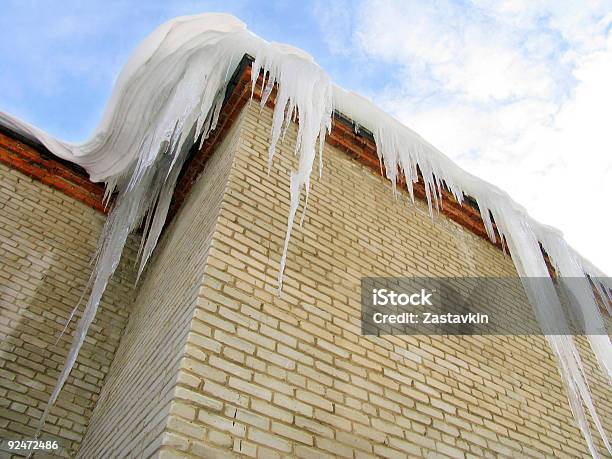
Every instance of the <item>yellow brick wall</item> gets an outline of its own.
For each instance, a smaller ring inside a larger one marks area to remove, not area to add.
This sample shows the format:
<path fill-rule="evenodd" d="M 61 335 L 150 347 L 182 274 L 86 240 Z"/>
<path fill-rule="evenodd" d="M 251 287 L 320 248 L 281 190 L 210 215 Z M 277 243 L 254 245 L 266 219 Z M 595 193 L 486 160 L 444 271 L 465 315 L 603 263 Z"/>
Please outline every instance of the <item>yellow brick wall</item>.
<path fill-rule="evenodd" d="M 268 176 L 266 161 L 272 111 L 250 104 L 247 113 L 205 270 L 164 436 L 160 457 L 223 457 L 244 456 L 270 458 L 294 456 L 307 458 L 501 457 L 587 457 L 586 446 L 572 418 L 556 366 L 544 337 L 402 337 L 365 337 L 360 335 L 360 280 L 361 276 L 442 275 L 516 276 L 512 261 L 490 244 L 440 215 L 431 220 L 423 203 L 414 206 L 392 196 L 389 183 L 328 145 L 325 149 L 323 178 L 314 178 L 304 228 L 295 227 L 289 249 L 283 293 L 276 296 L 276 279 L 288 211 L 288 173 L 294 166 L 295 125 L 291 128 Z M 597 405 L 609 432 L 612 428 L 612 395 L 588 352 L 584 352 Z"/>
<path fill-rule="evenodd" d="M 364 337 L 360 335 L 360 278 L 364 276 L 439 275 L 516 275 L 511 260 L 487 242 L 440 215 L 430 220 L 425 204 L 392 197 L 389 183 L 335 149 L 326 145 L 322 180 L 314 177 L 304 228 L 295 227 L 290 245 L 283 293 L 277 296 L 276 281 L 289 204 L 288 174 L 294 167 L 295 126 L 291 127 L 268 176 L 266 161 L 272 111 L 250 104 L 210 160 L 196 186 L 163 237 L 136 291 L 132 288 L 135 239 L 130 242 L 125 260 L 110 286 L 72 374 L 45 431 L 61 440 L 62 454 L 83 457 L 391 457 L 587 457 L 586 446 L 572 418 L 551 353 L 543 337 Z M 67 336 L 56 349 L 52 344 L 80 293 L 90 271 L 89 260 L 105 217 L 88 207 L 0 165 L 0 438 L 30 437 L 70 344 Z M 612 394 L 595 365 L 585 339 L 579 339 L 595 400 L 608 432 L 612 430 Z"/>
<path fill-rule="evenodd" d="M 141 280 L 125 332 L 78 456 L 83 458 L 100 457 L 150 457 L 160 446 L 161 434 L 168 420 L 168 412 L 178 374 L 178 364 L 183 355 L 203 274 L 211 238 L 227 183 L 227 178 L 233 159 L 240 122 L 238 120 L 214 156 L 210 160 L 186 202 L 165 232 Z"/>
<path fill-rule="evenodd" d="M 105 216 L 81 203 L 0 163 L 0 439 L 32 439 L 40 417 L 64 362 L 76 324 L 74 319 L 67 333 L 56 347 L 55 342 L 85 287 L 91 270 L 90 259 L 94 252 Z M 127 320 L 133 282 L 131 263 L 122 262 L 109 286 L 72 372 L 49 417 L 41 439 L 57 439 L 61 448 L 56 454 L 65 457 L 73 456 L 84 434 Z M 130 244 L 124 258 L 131 259 L 134 253 Z M 0 457 L 8 457 L 7 451 L 0 451 Z"/>

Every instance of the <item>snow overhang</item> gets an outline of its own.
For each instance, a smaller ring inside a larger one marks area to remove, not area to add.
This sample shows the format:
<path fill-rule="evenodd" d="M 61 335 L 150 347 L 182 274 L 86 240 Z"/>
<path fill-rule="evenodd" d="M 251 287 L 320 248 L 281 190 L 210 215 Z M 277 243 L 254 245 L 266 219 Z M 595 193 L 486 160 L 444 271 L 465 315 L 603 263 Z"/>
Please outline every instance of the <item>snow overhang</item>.
<path fill-rule="evenodd" d="M 103 184 L 91 182 L 85 169 L 72 162 L 59 158 L 33 136 L 15 129 L 0 120 L 0 145 L 4 147 L 0 157 L 0 161 L 102 212 L 107 212 L 108 208 L 102 204 L 104 189 Z M 245 53 L 228 84 L 217 127 L 199 149 L 199 142 L 195 143 L 182 170 L 173 197 L 166 225 L 171 221 L 193 186 L 208 160 L 233 124 L 244 106 L 251 97 L 251 75 L 254 58 Z M 350 118 L 335 110 L 331 134 L 325 138 L 328 144 L 342 151 L 352 158 L 370 169 L 376 174 L 385 176 L 376 151 L 374 138 L 371 132 L 353 122 Z M 488 236 L 476 203 L 468 196 L 463 204 L 458 203 L 452 194 L 443 190 L 443 198 L 440 204 L 440 212 L 467 229 L 498 247 L 502 247 L 499 236 L 494 244 Z M 414 184 L 415 197 L 426 201 L 425 185 L 421 179 Z M 253 96 L 256 100 L 261 101 L 263 73 L 260 74 Z M 274 107 L 276 91 L 274 91 L 266 103 L 270 108 Z M 403 186 L 403 176 L 397 183 Z"/>
<path fill-rule="evenodd" d="M 72 162 L 59 158 L 36 138 L 5 123 L 0 119 L 0 162 L 5 164 L 70 196 L 103 213 L 108 213 L 109 207 L 103 204 L 104 188 L 102 184 L 92 182 L 84 168 Z M 251 75 L 254 58 L 245 53 L 228 83 L 217 127 L 199 148 L 199 142 L 195 143 L 182 170 L 172 200 L 166 225 L 170 222 L 186 198 L 208 160 L 233 124 L 244 106 L 251 97 Z M 332 132 L 325 138 L 328 144 L 340 150 L 378 175 L 385 176 L 378 157 L 373 134 L 342 113 L 335 111 Z M 449 191 L 442 190 L 443 198 L 440 203 L 440 212 L 473 233 L 499 248 L 503 248 L 499 235 L 496 230 L 496 241 L 492 242 L 488 236 L 475 200 L 467 195 L 461 205 Z M 417 198 L 427 201 L 424 182 L 420 180 L 414 184 L 414 193 Z M 252 97 L 261 102 L 263 73 L 260 73 Z M 265 104 L 274 108 L 276 89 Z M 548 256 L 544 254 L 550 273 L 555 274 Z M 403 176 L 399 174 L 398 185 L 405 185 Z"/>
<path fill-rule="evenodd" d="M 223 105 L 216 128 L 198 150 L 199 142 L 195 144 L 186 163 L 181 172 L 169 211 L 168 224 L 176 213 L 190 191 L 206 163 L 238 116 L 241 110 L 251 97 L 251 77 L 253 57 L 245 54 L 228 83 Z M 352 158 L 370 169 L 376 174 L 384 176 L 376 150 L 374 138 L 371 132 L 355 123 L 347 116 L 335 110 L 331 133 L 325 138 L 328 144 L 342 151 Z M 497 233 L 496 242 L 492 242 L 488 236 L 475 201 L 468 196 L 462 206 L 449 191 L 443 190 L 440 205 L 440 212 L 452 220 L 501 249 L 502 247 L 501 239 Z M 426 193 L 423 179 L 414 184 L 414 193 L 417 198 L 426 201 Z M 261 101 L 263 73 L 260 73 L 253 94 L 254 99 Z M 276 89 L 265 103 L 269 108 L 274 108 Z M 398 182 L 402 188 L 405 184 L 402 177 Z"/>

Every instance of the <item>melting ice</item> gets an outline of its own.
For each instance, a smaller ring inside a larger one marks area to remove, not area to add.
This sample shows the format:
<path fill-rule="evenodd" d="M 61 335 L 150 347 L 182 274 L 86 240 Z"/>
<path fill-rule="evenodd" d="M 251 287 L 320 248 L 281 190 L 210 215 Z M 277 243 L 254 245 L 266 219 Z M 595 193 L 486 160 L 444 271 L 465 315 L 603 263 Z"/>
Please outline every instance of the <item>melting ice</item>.
<path fill-rule="evenodd" d="M 254 56 L 253 87 L 261 71 L 264 75 L 262 107 L 276 84 L 277 91 L 269 151 L 270 168 L 277 143 L 293 119 L 298 119 L 298 134 L 295 149 L 299 159 L 297 169 L 291 173 L 290 184 L 291 199 L 284 245 L 280 258 L 278 285 L 280 291 L 295 216 L 301 195 L 307 200 L 312 172 L 318 149 L 320 174 L 325 136 L 330 130 L 334 108 L 373 133 L 379 158 L 394 190 L 402 174 L 413 200 L 413 183 L 419 179 L 417 167 L 423 178 L 430 214 L 437 207 L 444 187 L 461 203 L 466 194 L 476 199 L 488 236 L 495 241 L 494 221 L 499 235 L 507 245 L 543 331 L 557 330 L 566 323 L 558 303 L 551 304 L 546 298 L 556 298 L 551 280 L 545 293 L 532 287 L 529 278 L 549 277 L 541 247 L 547 252 L 560 276 L 584 278 L 584 284 L 573 293 L 580 299 L 581 312 L 590 324 L 605 330 L 587 275 L 603 277 L 601 273 L 569 247 L 558 232 L 535 221 L 503 191 L 464 171 L 420 136 L 366 100 L 333 84 L 327 74 L 303 51 L 284 45 L 269 43 L 249 32 L 244 24 L 232 16 L 221 14 L 204 14 L 190 17 L 179 17 L 162 25 L 143 41 L 121 72 L 99 125 L 89 140 L 81 144 L 72 144 L 58 140 L 19 120 L 0 112 L 0 121 L 27 136 L 36 138 L 57 156 L 83 166 L 93 180 L 106 182 L 106 199 L 117 193 L 100 239 L 90 280 L 91 292 L 78 326 L 67 358 L 41 421 L 41 427 L 71 371 L 109 280 L 118 265 L 128 234 L 144 224 L 139 271 L 140 275 L 160 236 L 177 179 L 191 146 L 200 138 L 204 141 L 216 125 L 228 81 L 244 53 Z M 573 336 L 546 334 L 568 393 L 571 408 L 593 456 L 597 455 L 587 420 L 588 411 L 608 450 L 612 450 L 593 404 L 580 357 Z M 605 375 L 612 381 L 612 353 L 608 335 L 588 336 L 592 348 Z"/>

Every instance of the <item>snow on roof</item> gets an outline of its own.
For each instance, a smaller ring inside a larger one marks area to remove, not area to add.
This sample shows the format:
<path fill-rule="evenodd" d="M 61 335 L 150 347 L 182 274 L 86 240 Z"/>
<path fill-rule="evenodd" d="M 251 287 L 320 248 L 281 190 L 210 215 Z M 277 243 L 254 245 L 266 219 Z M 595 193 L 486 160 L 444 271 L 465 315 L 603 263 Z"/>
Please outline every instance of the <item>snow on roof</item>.
<path fill-rule="evenodd" d="M 441 197 L 443 187 L 449 190 L 460 204 L 468 194 L 476 201 L 489 237 L 495 241 L 493 221 L 509 249 L 530 301 L 558 361 L 573 412 L 593 455 L 597 456 L 582 403 L 587 407 L 608 449 L 612 451 L 591 399 L 579 354 L 570 333 L 555 335 L 560 329 L 569 331 L 551 279 L 542 292 L 541 282 L 536 289 L 528 279 L 550 277 L 540 246 L 548 253 L 558 276 L 584 278 L 584 282 L 571 284 L 585 320 L 602 333 L 588 337 L 603 372 L 612 379 L 612 348 L 591 287 L 585 275 L 604 277 L 602 273 L 569 247 L 559 231 L 537 222 L 502 190 L 465 171 L 416 133 L 369 101 L 336 85 L 308 54 L 291 46 L 267 42 L 248 31 L 244 23 L 232 16 L 223 14 L 204 14 L 175 19 L 162 25 L 144 40 L 121 71 L 101 121 L 89 140 L 77 145 L 61 141 L 26 123 L 0 112 L 0 123 L 24 136 L 38 140 L 57 156 L 83 166 L 94 181 L 106 181 L 108 198 L 114 190 L 118 194 L 103 231 L 92 277 L 92 292 L 76 332 L 70 352 L 42 420 L 41 425 L 69 374 L 107 284 L 117 266 L 128 234 L 145 222 L 139 276 L 154 249 L 163 227 L 176 181 L 193 143 L 200 137 L 204 140 L 216 126 L 228 80 L 244 54 L 254 56 L 252 76 L 254 86 L 261 71 L 264 75 L 262 107 L 275 85 L 277 90 L 268 156 L 271 168 L 276 144 L 293 119 L 299 115 L 296 151 L 300 161 L 290 180 L 291 197 L 286 236 L 280 260 L 278 283 L 280 293 L 294 219 L 302 194 L 307 201 L 313 167 L 321 169 L 324 140 L 331 129 L 333 111 L 337 110 L 373 133 L 379 158 L 394 188 L 403 174 L 410 196 L 421 172 L 431 213 Z"/>

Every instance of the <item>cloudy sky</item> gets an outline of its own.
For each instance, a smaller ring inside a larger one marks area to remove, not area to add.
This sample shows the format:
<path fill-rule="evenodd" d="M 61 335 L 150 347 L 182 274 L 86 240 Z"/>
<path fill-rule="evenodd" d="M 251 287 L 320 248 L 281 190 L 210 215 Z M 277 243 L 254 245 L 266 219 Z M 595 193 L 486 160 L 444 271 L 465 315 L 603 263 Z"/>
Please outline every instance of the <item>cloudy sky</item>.
<path fill-rule="evenodd" d="M 271 41 L 286 42 L 307 50 L 327 70 L 338 84 L 369 97 L 433 143 L 464 168 L 504 188 L 538 220 L 562 229 L 568 241 L 589 259 L 612 276 L 612 245 L 609 240 L 612 224 L 612 1 L 480 1 L 320 1 L 310 2 L 276 1 L 258 2 L 236 1 L 125 1 L 61 2 L 5 1 L 0 19 L 0 109 L 22 118 L 65 140 L 84 140 L 97 124 L 118 72 L 134 48 L 154 27 L 175 16 L 210 11 L 225 11 L 237 15 L 257 34 Z"/>

